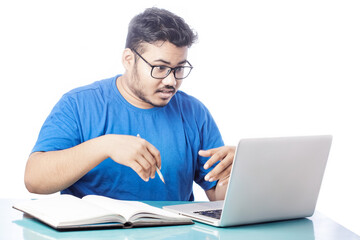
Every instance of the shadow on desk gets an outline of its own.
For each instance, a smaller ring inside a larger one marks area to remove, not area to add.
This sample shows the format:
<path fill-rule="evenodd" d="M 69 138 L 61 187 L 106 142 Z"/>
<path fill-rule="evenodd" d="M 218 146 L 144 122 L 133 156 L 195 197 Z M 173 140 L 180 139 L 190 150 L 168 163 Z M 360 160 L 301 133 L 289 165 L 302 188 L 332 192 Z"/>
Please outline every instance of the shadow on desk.
<path fill-rule="evenodd" d="M 202 224 L 197 224 L 191 227 L 194 231 L 202 232 L 205 237 L 206 234 L 207 238 L 205 239 L 234 239 L 234 235 L 238 239 L 272 239 L 281 240 L 285 239 L 300 240 L 315 240 L 314 232 L 313 223 L 310 219 L 303 219 L 293 220 L 277 222 L 234 227 L 224 228 L 220 228 L 210 227 L 206 225 Z"/>
<path fill-rule="evenodd" d="M 243 226 L 223 228 L 218 228 L 199 223 L 193 225 L 179 226 L 170 226 L 141 228 L 123 229 L 92 230 L 84 231 L 79 231 L 59 232 L 31 218 L 24 218 L 13 222 L 23 229 L 23 238 L 27 240 L 40 239 L 100 239 L 104 240 L 109 239 L 124 239 L 128 240 L 137 239 L 184 239 L 188 240 L 195 239 L 203 239 L 214 240 L 219 239 L 223 240 L 230 239 L 244 239 L 248 240 L 255 239 L 273 239 L 280 240 L 285 239 L 300 240 L 315 240 L 314 233 L 313 222 L 308 219 L 303 219 L 286 221 L 269 223 Z"/>

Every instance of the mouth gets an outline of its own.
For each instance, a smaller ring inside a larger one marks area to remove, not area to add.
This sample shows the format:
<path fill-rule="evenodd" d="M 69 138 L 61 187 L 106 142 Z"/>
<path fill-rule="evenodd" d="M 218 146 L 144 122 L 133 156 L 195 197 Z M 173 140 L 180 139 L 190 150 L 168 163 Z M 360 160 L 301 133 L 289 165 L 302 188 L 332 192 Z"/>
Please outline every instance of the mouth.
<path fill-rule="evenodd" d="M 166 100 L 172 97 L 175 93 L 175 89 L 173 88 L 163 88 L 156 91 L 156 92 L 160 97 L 162 99 Z"/>

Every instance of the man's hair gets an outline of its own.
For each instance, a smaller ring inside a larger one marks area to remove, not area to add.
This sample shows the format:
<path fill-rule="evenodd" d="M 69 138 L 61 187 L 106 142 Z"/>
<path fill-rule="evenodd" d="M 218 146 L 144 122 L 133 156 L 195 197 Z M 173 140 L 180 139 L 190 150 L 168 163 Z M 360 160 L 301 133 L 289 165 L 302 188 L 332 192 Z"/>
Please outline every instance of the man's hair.
<path fill-rule="evenodd" d="M 134 49 L 141 52 L 143 50 L 139 48 L 142 43 L 153 43 L 159 41 L 167 41 L 173 44 L 178 47 L 182 47 L 186 46 L 189 47 L 197 40 L 197 36 L 185 21 L 180 17 L 167 10 L 153 7 L 155 8 L 147 8 L 144 12 L 137 15 L 133 18 L 129 24 L 128 33 L 126 41 L 126 48 Z"/>

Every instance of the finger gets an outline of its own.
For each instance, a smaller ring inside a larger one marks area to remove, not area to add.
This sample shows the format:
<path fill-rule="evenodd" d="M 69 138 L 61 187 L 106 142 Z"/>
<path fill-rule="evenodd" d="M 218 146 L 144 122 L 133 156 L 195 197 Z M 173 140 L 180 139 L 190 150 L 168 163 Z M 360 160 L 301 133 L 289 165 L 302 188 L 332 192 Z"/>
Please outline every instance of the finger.
<path fill-rule="evenodd" d="M 213 155 L 204 165 L 204 169 L 207 169 L 216 163 L 216 162 L 221 161 L 226 158 L 230 160 L 228 161 L 232 161 L 228 164 L 232 164 L 233 159 L 235 152 L 235 147 L 229 146 L 224 146 L 219 148 L 213 149 L 212 150 L 216 151 Z"/>
<path fill-rule="evenodd" d="M 147 182 L 148 180 L 149 182 L 149 179 L 148 174 L 147 176 L 144 170 L 143 166 L 136 161 L 132 161 L 130 165 L 128 166 L 131 168 L 138 174 L 141 179 Z"/>
<path fill-rule="evenodd" d="M 219 150 L 214 153 L 213 154 L 209 160 L 204 164 L 204 169 L 207 169 L 214 165 L 216 162 L 220 161 L 224 160 L 223 159 L 227 154 L 228 153 L 224 150 Z"/>
<path fill-rule="evenodd" d="M 142 155 L 144 160 L 148 162 L 150 166 L 149 172 L 150 170 L 150 176 L 151 178 L 155 178 L 156 167 L 157 163 L 156 160 L 153 155 L 149 152 L 147 148 L 143 151 Z"/>
<path fill-rule="evenodd" d="M 144 139 L 140 138 L 139 134 L 137 137 L 141 143 L 142 144 L 142 148 L 140 153 L 143 155 L 144 159 L 145 159 L 150 163 L 151 167 L 151 175 L 150 173 L 151 178 L 155 178 L 156 166 L 160 166 L 161 168 L 161 164 L 160 153 L 154 146 Z"/>
<path fill-rule="evenodd" d="M 136 161 L 142 166 L 143 170 L 142 170 L 147 177 L 155 178 L 156 166 L 156 162 L 151 154 L 147 152 L 143 152 L 143 155 L 137 157 Z"/>
<path fill-rule="evenodd" d="M 212 182 L 215 181 L 225 178 L 229 176 L 231 172 L 231 166 L 228 167 L 224 169 L 220 170 L 217 168 L 216 170 L 215 168 L 211 171 L 205 176 L 205 180 L 208 181 Z"/>
<path fill-rule="evenodd" d="M 159 150 L 152 145 L 153 144 L 148 143 L 147 145 L 147 149 L 148 151 L 152 156 L 156 163 L 156 165 L 160 170 L 161 168 L 161 158 Z"/>
<path fill-rule="evenodd" d="M 232 165 L 233 159 L 232 155 L 227 155 L 218 165 L 205 176 L 205 180 L 210 181 L 214 181 L 222 178 L 230 174 Z"/>
<path fill-rule="evenodd" d="M 226 177 L 219 180 L 218 185 L 220 186 L 224 186 L 228 184 L 229 182 L 230 175 Z"/>
<path fill-rule="evenodd" d="M 231 166 L 228 167 L 221 172 L 214 176 L 212 178 L 216 180 L 220 180 L 225 179 L 229 177 L 231 172 Z"/>
<path fill-rule="evenodd" d="M 199 150 L 198 154 L 203 157 L 210 157 L 220 149 L 218 148 L 213 148 L 215 149 L 203 150 Z"/>

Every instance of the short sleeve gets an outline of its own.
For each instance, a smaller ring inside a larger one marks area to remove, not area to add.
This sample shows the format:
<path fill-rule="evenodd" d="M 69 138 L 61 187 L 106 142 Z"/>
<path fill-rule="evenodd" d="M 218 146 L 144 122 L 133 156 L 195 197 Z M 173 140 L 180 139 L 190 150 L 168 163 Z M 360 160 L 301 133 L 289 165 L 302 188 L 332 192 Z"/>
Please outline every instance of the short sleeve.
<path fill-rule="evenodd" d="M 220 132 L 217 126 L 215 121 L 210 113 L 206 107 L 202 104 L 202 108 L 203 116 L 202 123 L 199 127 L 200 133 L 200 150 L 206 150 L 219 147 L 224 146 L 224 143 Z M 207 173 L 211 171 L 216 165 L 216 164 L 209 169 L 205 170 L 203 166 L 209 158 L 205 157 L 198 156 L 195 177 L 195 182 L 201 186 L 205 191 L 210 189 L 215 186 L 218 182 L 213 182 L 205 181 L 204 177 L 205 177 Z"/>
<path fill-rule="evenodd" d="M 64 95 L 60 100 L 54 107 L 49 115 L 45 121 L 41 129 L 39 134 L 38 139 L 32 151 L 32 152 L 43 151 L 48 151 L 61 150 L 69 148 L 77 145 L 81 143 L 77 118 L 77 114 L 75 110 L 75 104 L 69 96 Z"/>

